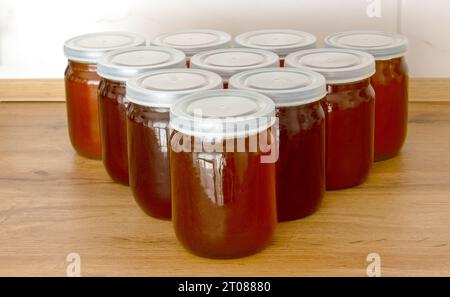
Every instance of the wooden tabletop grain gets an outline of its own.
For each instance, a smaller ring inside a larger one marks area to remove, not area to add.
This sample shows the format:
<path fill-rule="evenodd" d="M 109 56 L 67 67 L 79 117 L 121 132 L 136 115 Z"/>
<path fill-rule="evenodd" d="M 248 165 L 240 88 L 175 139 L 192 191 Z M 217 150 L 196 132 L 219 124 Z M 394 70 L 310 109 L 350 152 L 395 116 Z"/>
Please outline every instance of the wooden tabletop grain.
<path fill-rule="evenodd" d="M 178 244 L 170 222 L 155 220 L 145 215 L 137 206 L 128 188 L 114 183 L 107 176 L 101 162 L 84 159 L 76 155 L 71 147 L 67 133 L 65 103 L 0 103 L 0 275 L 39 275 L 66 276 L 68 253 L 78 253 L 81 260 L 81 274 L 85 276 L 109 275 L 118 276 L 312 276 L 365 276 L 368 263 L 366 259 L 369 253 L 379 253 L 381 260 L 381 272 L 383 276 L 450 275 L 450 102 L 410 103 L 409 135 L 402 154 L 397 158 L 376 164 L 367 183 L 352 189 L 327 193 L 320 211 L 308 218 L 298 221 L 279 224 L 273 244 L 261 253 L 247 258 L 235 260 L 208 260 L 191 255 Z"/>

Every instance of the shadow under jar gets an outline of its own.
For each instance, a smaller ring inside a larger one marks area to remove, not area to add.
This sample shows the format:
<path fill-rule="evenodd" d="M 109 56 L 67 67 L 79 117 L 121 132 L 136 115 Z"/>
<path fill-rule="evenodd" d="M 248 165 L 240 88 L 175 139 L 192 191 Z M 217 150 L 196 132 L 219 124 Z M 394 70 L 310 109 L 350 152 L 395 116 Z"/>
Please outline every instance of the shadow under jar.
<path fill-rule="evenodd" d="M 278 221 L 288 221 L 303 218 L 315 212 L 319 207 L 325 191 L 325 115 L 320 101 L 327 95 L 325 78 L 321 75 L 312 71 L 289 68 L 271 68 L 243 72 L 230 78 L 230 89 L 238 89 L 254 91 L 265 95 L 275 102 L 279 126 L 278 142 L 279 148 L 279 156 L 276 165 L 276 173 L 277 205 Z"/>
<path fill-rule="evenodd" d="M 285 56 L 297 51 L 316 48 L 316 42 L 317 40 L 315 36 L 306 32 L 296 30 L 282 29 L 281 30 L 275 29 L 270 30 L 260 30 L 243 33 L 235 37 L 235 43 L 237 47 L 250 48 L 272 51 L 280 57 L 280 67 L 284 67 Z"/>
<path fill-rule="evenodd" d="M 346 32 L 336 33 L 329 36 L 325 40 L 328 47 L 355 49 L 361 50 L 373 55 L 376 61 L 376 74 L 371 78 L 371 82 L 376 94 L 375 133 L 375 144 L 374 155 L 375 161 L 381 161 L 397 156 L 401 151 L 407 135 L 408 111 L 408 86 L 409 78 L 407 65 L 404 57 L 407 51 L 408 41 L 406 37 L 398 34 L 376 31 L 350 31 Z"/>
<path fill-rule="evenodd" d="M 170 163 L 172 184 L 173 224 L 177 237 L 186 249 L 199 256 L 210 258 L 238 258 L 253 254 L 263 249 L 270 243 L 277 223 L 276 212 L 275 179 L 275 158 L 272 154 L 275 149 L 271 128 L 275 114 L 274 104 L 270 99 L 260 94 L 246 91 L 224 90 L 212 92 L 201 92 L 184 98 L 171 107 L 171 125 L 173 129 L 170 146 Z"/>
<path fill-rule="evenodd" d="M 224 89 L 228 89 L 228 81 L 230 77 L 240 72 L 256 69 L 279 66 L 279 59 L 278 55 L 272 52 L 258 49 L 238 48 L 234 48 L 230 49 L 221 49 L 204 52 L 194 55 L 191 60 L 191 68 L 208 70 L 216 73 L 220 75 L 224 82 Z"/>
<path fill-rule="evenodd" d="M 222 79 L 218 75 L 208 71 L 188 69 L 169 69 L 150 72 L 137 76 L 127 82 L 127 99 L 129 103 L 127 110 L 127 123 L 129 166 L 129 183 L 136 201 L 143 211 L 150 216 L 160 219 L 171 219 L 171 191 L 169 161 L 169 138 L 170 134 L 169 121 L 169 108 L 182 97 L 200 91 L 222 88 Z"/>
<path fill-rule="evenodd" d="M 142 46 L 113 51 L 103 56 L 98 63 L 98 73 L 101 78 L 98 95 L 101 139 L 102 145 L 102 157 L 105 168 L 109 175 L 114 181 L 127 185 L 129 184 L 128 167 L 126 115 L 127 103 L 125 99 L 126 87 L 126 81 L 132 77 L 148 71 L 171 68 L 183 68 L 185 61 L 185 55 L 180 51 L 168 48 Z"/>
<path fill-rule="evenodd" d="M 375 93 L 370 83 L 370 78 L 375 72 L 375 62 L 373 56 L 363 52 L 337 49 L 319 49 L 298 52 L 288 56 L 286 60 L 287 67 L 305 68 L 322 74 L 327 82 L 328 95 L 322 102 L 326 117 L 326 183 L 328 191 L 352 187 L 363 183 L 369 175 L 373 161 L 375 102 Z"/>
<path fill-rule="evenodd" d="M 167 33 L 156 36 L 151 42 L 151 45 L 168 47 L 180 50 L 186 54 L 186 68 L 190 68 L 190 60 L 192 56 L 200 52 L 223 48 L 229 48 L 231 45 L 231 36 L 225 32 L 214 30 L 200 29 L 202 30 L 186 30 Z"/>
<path fill-rule="evenodd" d="M 113 50 L 145 44 L 145 39 L 137 35 L 123 32 L 105 32 L 78 36 L 66 41 L 64 45 L 64 51 L 65 55 L 68 59 L 68 65 L 65 72 L 65 88 L 69 135 L 72 145 L 78 154 L 84 157 L 95 159 L 101 159 L 101 145 L 98 110 L 98 102 L 97 95 L 100 78 L 97 73 L 97 63 L 99 58 L 106 53 Z"/>

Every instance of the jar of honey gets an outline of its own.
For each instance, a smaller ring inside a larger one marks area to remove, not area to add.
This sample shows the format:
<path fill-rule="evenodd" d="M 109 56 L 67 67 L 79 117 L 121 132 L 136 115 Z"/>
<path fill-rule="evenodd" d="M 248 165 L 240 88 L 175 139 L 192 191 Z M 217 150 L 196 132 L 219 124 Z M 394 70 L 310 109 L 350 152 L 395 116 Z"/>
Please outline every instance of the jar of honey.
<path fill-rule="evenodd" d="M 171 191 L 169 161 L 169 138 L 170 134 L 169 123 L 169 108 L 183 96 L 205 90 L 217 89 L 222 87 L 222 79 L 216 74 L 207 71 L 190 69 L 168 69 L 149 72 L 134 77 L 127 82 L 126 98 L 129 102 L 127 110 L 127 125 L 129 165 L 129 184 L 136 201 L 146 214 L 161 219 L 171 219 Z"/>
<path fill-rule="evenodd" d="M 285 221 L 298 219 L 309 215 L 316 211 L 319 207 L 325 191 L 325 114 L 321 105 L 321 101 L 327 95 L 325 78 L 321 75 L 312 71 L 290 68 L 270 68 L 247 71 L 237 74 L 231 78 L 229 83 L 230 89 L 240 89 L 254 91 L 265 95 L 275 101 L 279 130 L 278 138 L 279 156 L 276 165 L 276 180 L 278 221 Z"/>
<path fill-rule="evenodd" d="M 352 187 L 363 183 L 369 175 L 373 161 L 374 139 L 375 93 L 371 85 L 370 79 L 375 72 L 375 61 L 372 55 L 358 51 L 339 49 L 317 49 L 296 52 L 287 56 L 286 61 L 286 67 L 305 68 L 322 74 L 326 78 L 328 94 L 322 103 L 326 117 L 326 152 L 326 179 L 327 189 L 332 190 Z"/>
<path fill-rule="evenodd" d="M 69 135 L 72 145 L 79 155 L 89 158 L 97 159 L 101 159 L 102 154 L 101 149 L 101 142 L 99 122 L 97 93 L 100 79 L 97 73 L 97 65 L 98 59 L 106 53 L 113 50 L 129 47 L 144 45 L 146 40 L 142 37 L 134 34 L 121 32 L 106 32 L 102 33 L 95 33 L 75 37 L 66 41 L 64 45 L 64 51 L 65 55 L 68 59 L 68 65 L 65 72 L 65 88 Z"/>
<path fill-rule="evenodd" d="M 126 81 L 132 77 L 145 72 L 153 70 L 172 68 L 184 68 L 185 56 L 183 52 L 171 48 L 142 46 L 113 51 L 103 56 L 98 62 L 97 71 L 101 79 L 98 95 L 99 105 L 100 130 L 102 146 L 102 157 L 105 168 L 112 179 L 117 182 L 128 185 L 128 162 L 127 145 L 126 112 L 127 103 L 125 99 L 126 85 Z"/>
<path fill-rule="evenodd" d="M 186 67 L 190 68 L 190 60 L 193 55 L 205 51 L 230 47 L 232 38 L 228 33 L 215 30 L 185 30 L 181 31 L 167 33 L 156 36 L 151 42 L 152 45 L 158 46 L 171 47 L 183 51 L 186 55 Z"/>
<path fill-rule="evenodd" d="M 276 211 L 275 182 L 276 174 L 275 159 L 270 156 L 274 150 L 273 146 L 272 127 L 275 114 L 275 107 L 272 101 L 264 95 L 248 91 L 234 90 L 218 90 L 198 93 L 183 98 L 172 106 L 170 113 L 170 125 L 173 130 L 170 142 L 170 164 L 172 185 L 173 223 L 177 237 L 184 247 L 196 255 L 211 258 L 234 258 L 243 257 L 260 251 L 270 243 L 277 222 Z"/>
<path fill-rule="evenodd" d="M 272 52 L 258 49 L 235 48 L 231 49 L 221 49 L 204 52 L 194 55 L 191 60 L 191 67 L 201 69 L 212 71 L 221 75 L 224 81 L 224 88 L 228 89 L 228 79 L 233 75 L 243 71 L 271 67 L 275 67 L 279 65 L 279 59 L 278 55 Z"/>
<path fill-rule="evenodd" d="M 327 37 L 325 41 L 328 47 L 353 49 L 364 51 L 373 55 L 376 61 L 376 74 L 371 78 L 371 82 L 375 90 L 376 96 L 375 131 L 375 161 L 385 160 L 396 156 L 400 153 L 407 135 L 408 111 L 408 85 L 409 81 L 408 68 L 405 60 L 405 56 L 407 49 L 408 41 L 406 37 L 398 34 L 375 31 L 351 31 L 333 34 Z"/>
<path fill-rule="evenodd" d="M 251 48 L 267 50 L 271 51 L 279 55 L 280 59 L 280 66 L 284 68 L 284 60 L 287 55 L 296 51 L 316 48 L 316 42 L 317 40 L 315 36 L 306 32 L 295 30 L 282 29 L 280 30 L 262 30 L 247 32 L 239 35 L 235 37 L 235 43 L 237 47 Z"/>

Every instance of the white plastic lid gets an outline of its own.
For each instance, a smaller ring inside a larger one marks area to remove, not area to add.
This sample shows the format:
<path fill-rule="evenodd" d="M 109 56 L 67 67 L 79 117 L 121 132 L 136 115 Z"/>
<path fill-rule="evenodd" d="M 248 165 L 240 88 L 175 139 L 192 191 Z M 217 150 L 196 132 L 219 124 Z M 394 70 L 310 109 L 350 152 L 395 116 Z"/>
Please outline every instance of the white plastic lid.
<path fill-rule="evenodd" d="M 279 65 L 279 57 L 275 53 L 268 51 L 256 49 L 238 48 L 231 49 L 222 49 L 199 53 L 191 58 L 191 68 L 198 68 L 212 71 L 217 73 L 222 76 L 224 80 L 228 80 L 228 78 L 237 73 L 248 70 L 270 67 L 275 67 Z"/>
<path fill-rule="evenodd" d="M 327 47 L 352 49 L 364 51 L 373 55 L 376 60 L 387 60 L 401 57 L 406 54 L 408 45 L 408 40 L 405 36 L 398 34 L 379 31 L 350 31 L 346 32 L 342 32 L 333 34 L 326 37 L 325 42 Z"/>
<path fill-rule="evenodd" d="M 278 107 L 297 106 L 319 101 L 325 97 L 327 93 L 325 77 L 315 72 L 303 69 L 287 68 L 270 68 L 268 69 L 260 69 L 248 71 L 237 74 L 230 78 L 229 85 L 230 89 L 241 89 L 253 91 L 263 94 L 272 99 Z"/>
<path fill-rule="evenodd" d="M 220 48 L 229 47 L 231 42 L 231 36 L 225 32 L 213 30 L 183 30 L 185 31 L 180 31 L 162 34 L 154 38 L 151 42 L 151 45 L 171 47 L 182 51 L 189 57 L 203 51 L 211 50 Z"/>
<path fill-rule="evenodd" d="M 104 78 L 116 81 L 125 81 L 132 77 L 147 71 L 171 68 L 184 68 L 185 64 L 185 54 L 182 52 L 171 48 L 148 46 L 141 46 L 113 51 L 100 58 L 97 65 L 97 71 L 100 76 Z"/>
<path fill-rule="evenodd" d="M 247 48 L 252 48 L 263 49 L 272 51 L 281 56 L 285 56 L 293 52 L 301 50 L 316 48 L 316 42 L 317 40 L 315 36 L 309 33 L 301 31 L 282 29 L 280 30 L 263 30 L 247 32 L 239 35 L 235 38 L 235 43 L 239 46 Z"/>
<path fill-rule="evenodd" d="M 254 135 L 269 128 L 273 125 L 275 118 L 275 106 L 272 100 L 261 94 L 254 92 L 239 90 L 215 90 L 197 93 L 187 96 L 180 100 L 171 107 L 170 112 L 170 120 L 171 128 L 182 133 L 187 135 L 205 138 L 221 139 L 239 138 Z"/>
<path fill-rule="evenodd" d="M 322 74 L 325 78 L 328 84 L 339 84 L 357 82 L 371 77 L 375 72 L 375 61 L 373 56 L 367 53 L 358 51 L 343 49 L 317 49 L 301 51 L 291 54 L 286 57 L 285 63 L 286 67 L 301 68 L 305 68 Z"/>
<path fill-rule="evenodd" d="M 179 99 L 184 96 L 201 91 L 222 88 L 223 81 L 220 76 L 214 73 L 208 71 L 193 69 L 165 69 L 144 73 L 132 78 L 127 82 L 126 91 L 126 98 L 130 102 L 145 106 L 163 108 L 169 108 Z"/>
<path fill-rule="evenodd" d="M 130 47 L 145 45 L 146 42 L 144 38 L 136 34 L 124 32 L 103 32 L 99 33 L 93 33 L 79 36 L 69 39 L 64 44 L 64 54 L 69 60 L 82 63 L 97 63 L 98 59 L 108 52 L 114 50 Z"/>

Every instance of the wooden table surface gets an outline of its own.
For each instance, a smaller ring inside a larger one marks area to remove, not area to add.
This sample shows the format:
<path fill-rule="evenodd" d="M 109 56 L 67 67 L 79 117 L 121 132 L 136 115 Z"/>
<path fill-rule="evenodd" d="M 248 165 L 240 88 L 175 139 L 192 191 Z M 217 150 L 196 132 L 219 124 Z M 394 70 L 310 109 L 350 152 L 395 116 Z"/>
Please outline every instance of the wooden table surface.
<path fill-rule="evenodd" d="M 410 103 L 409 135 L 402 154 L 397 158 L 376 164 L 367 183 L 352 189 L 327 193 L 321 209 L 314 215 L 303 220 L 279 224 L 273 244 L 258 255 L 236 260 L 208 260 L 191 255 L 178 244 L 170 222 L 156 220 L 146 216 L 137 206 L 128 188 L 111 182 L 104 170 L 101 162 L 84 159 L 76 155 L 71 147 L 67 133 L 65 103 L 4 103 L 0 104 L 0 275 L 66 275 L 67 255 L 74 252 L 81 256 L 81 275 L 188 276 L 331 276 L 365 276 L 368 263 L 365 259 L 369 253 L 378 253 L 381 258 L 382 276 L 450 275 L 450 102 Z"/>

